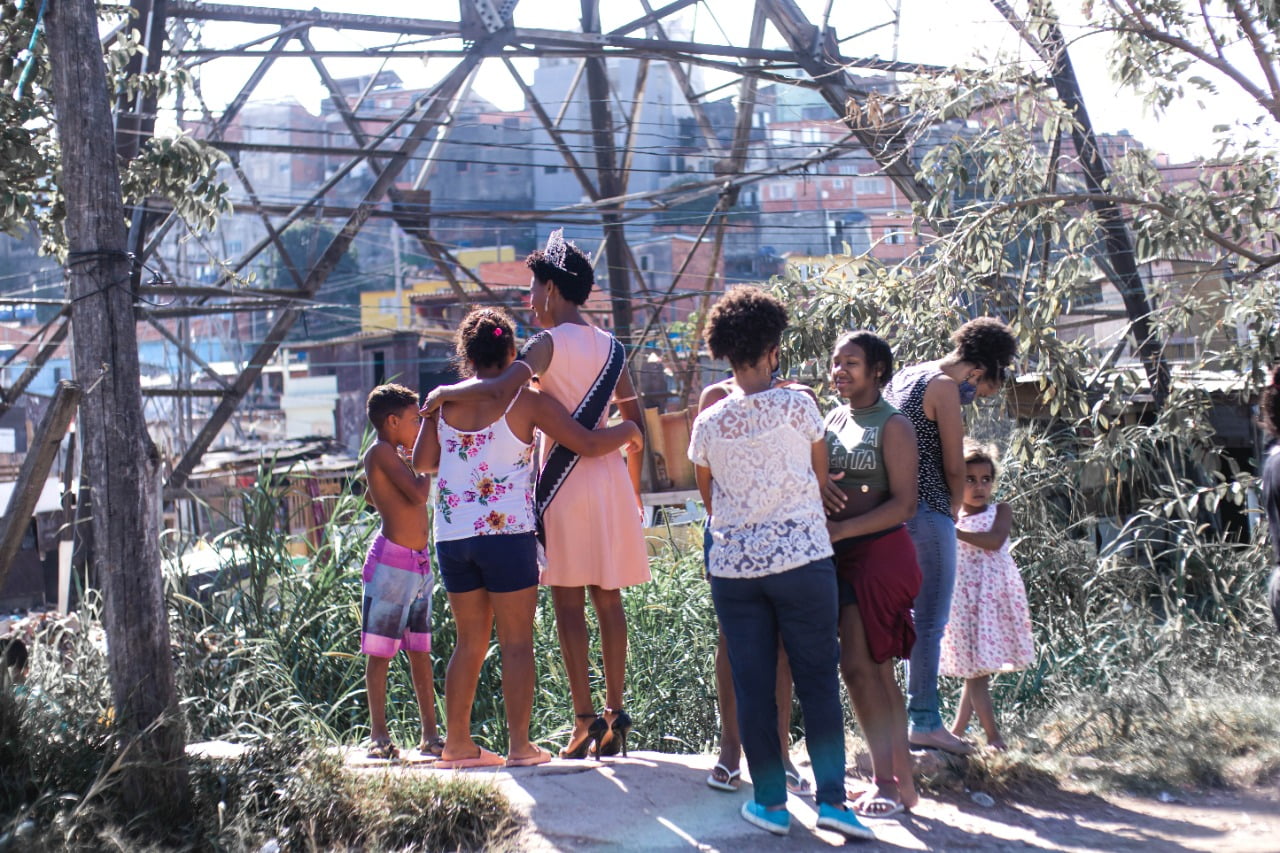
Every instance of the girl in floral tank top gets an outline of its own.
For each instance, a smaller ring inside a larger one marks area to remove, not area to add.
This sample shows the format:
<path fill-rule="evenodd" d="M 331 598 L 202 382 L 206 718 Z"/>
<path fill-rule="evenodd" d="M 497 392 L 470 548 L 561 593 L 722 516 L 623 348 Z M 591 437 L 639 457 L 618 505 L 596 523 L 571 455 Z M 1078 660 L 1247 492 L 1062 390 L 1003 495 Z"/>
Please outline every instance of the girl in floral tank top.
<path fill-rule="evenodd" d="M 600 456 L 626 444 L 638 449 L 642 439 L 634 423 L 587 431 L 552 397 L 524 387 L 508 402 L 455 400 L 424 416 L 436 423 L 424 430 L 413 457 L 417 470 L 438 472 L 433 526 L 437 560 L 457 626 L 457 642 L 446 673 L 447 739 L 439 767 L 520 766 L 546 762 L 551 754 L 530 742 L 528 731 L 534 690 L 533 625 L 539 579 L 533 506 L 532 453 L 535 428 L 582 456 Z M 457 361 L 478 380 L 504 370 L 515 358 L 514 330 L 509 317 L 498 309 L 479 309 L 466 316 L 456 336 Z M 510 751 L 505 759 L 478 746 L 470 736 L 470 716 L 478 678 L 495 620 L 501 649 L 504 702 L 508 716 Z"/>
<path fill-rule="evenodd" d="M 534 532 L 532 477 L 532 442 L 523 442 L 513 433 L 507 421 L 507 414 L 520 398 L 518 394 L 500 420 L 479 431 L 463 431 L 450 426 L 442 415 L 437 420 L 441 459 L 435 506 L 434 529 L 436 543 L 474 536 L 501 534 L 514 535 Z"/>

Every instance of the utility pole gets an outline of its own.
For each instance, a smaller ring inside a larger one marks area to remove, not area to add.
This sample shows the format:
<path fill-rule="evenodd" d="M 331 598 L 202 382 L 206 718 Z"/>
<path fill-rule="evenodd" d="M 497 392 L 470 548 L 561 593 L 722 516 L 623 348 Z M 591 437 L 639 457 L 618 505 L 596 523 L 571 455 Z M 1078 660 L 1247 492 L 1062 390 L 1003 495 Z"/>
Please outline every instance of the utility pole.
<path fill-rule="evenodd" d="M 601 197 L 607 199 L 616 198 L 623 194 L 623 181 L 617 165 L 616 141 L 610 106 L 610 90 L 604 56 L 592 56 L 585 59 L 586 76 L 598 188 Z M 632 333 L 633 318 L 628 252 L 620 204 L 614 203 L 602 209 L 602 218 L 615 336 L 627 347 L 633 346 Z M 583 33 L 600 33 L 599 0 L 581 0 Z"/>
<path fill-rule="evenodd" d="M 393 271 L 396 312 L 395 319 L 395 328 L 399 330 L 405 326 L 403 304 L 403 273 L 401 253 L 402 251 L 399 225 L 393 221 L 391 227 L 393 262 Z"/>
<path fill-rule="evenodd" d="M 1114 201 L 1095 201 L 1090 204 L 1098 215 L 1103 243 L 1099 266 L 1120 293 L 1128 317 L 1132 350 L 1142 364 L 1150 384 L 1155 409 L 1162 409 L 1169 395 L 1171 378 L 1162 343 L 1152 322 L 1153 309 L 1138 267 L 1136 251 L 1123 210 Z M 1038 34 L 1014 12 L 1007 0 L 992 0 L 995 7 L 1050 68 L 1050 79 L 1064 105 L 1071 110 L 1074 121 L 1071 132 L 1087 188 L 1091 194 L 1101 195 L 1106 192 L 1110 179 L 1061 30 L 1050 4 L 1045 4 L 1039 12 L 1044 15 L 1043 30 Z"/>
<path fill-rule="evenodd" d="M 48 7 L 47 34 L 58 133 L 62 149 L 62 187 L 66 202 L 69 292 L 74 339 L 73 356 L 77 380 L 84 389 L 78 424 L 86 476 L 91 490 L 94 557 L 104 596 L 104 614 L 116 732 L 125 758 L 118 763 L 121 804 L 136 814 L 162 809 L 185 812 L 189 803 L 182 724 L 178 709 L 160 567 L 158 501 L 160 455 L 148 436 L 143 411 L 130 262 L 104 61 L 94 0 L 52 0 Z"/>

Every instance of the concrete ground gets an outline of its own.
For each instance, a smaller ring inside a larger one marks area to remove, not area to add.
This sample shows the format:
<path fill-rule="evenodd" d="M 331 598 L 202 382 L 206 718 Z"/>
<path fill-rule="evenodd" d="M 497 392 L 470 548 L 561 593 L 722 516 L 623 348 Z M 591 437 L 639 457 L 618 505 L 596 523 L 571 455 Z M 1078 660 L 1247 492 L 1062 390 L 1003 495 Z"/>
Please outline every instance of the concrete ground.
<path fill-rule="evenodd" d="M 440 771 L 410 753 L 396 763 L 365 760 L 363 749 L 344 749 L 352 773 L 466 773 L 491 780 L 527 819 L 523 833 L 508 846 L 515 851 L 623 851 L 819 851 L 846 844 L 865 850 L 927 850 L 1162 851 L 1238 851 L 1242 853 L 1280 853 L 1280 784 L 1245 790 L 1167 793 L 1158 798 L 1092 793 L 1073 787 L 1069 779 L 1055 788 L 1023 791 L 1011 797 L 960 792 L 926 796 L 912 814 L 865 822 L 877 834 L 874 842 L 845 841 L 840 835 L 815 829 L 816 811 L 811 799 L 789 798 L 792 826 L 788 837 L 774 837 L 744 822 L 737 812 L 751 793 L 749 774 L 738 793 L 717 792 L 704 784 L 715 757 L 634 752 L 626 759 L 568 761 L 557 759 L 539 767 Z M 189 746 L 192 756 L 234 758 L 244 748 L 229 744 L 212 743 Z"/>
<path fill-rule="evenodd" d="M 746 823 L 737 812 L 752 790 L 748 779 L 738 793 L 717 792 L 704 784 L 714 757 L 635 752 L 630 757 L 596 761 L 555 761 L 539 767 L 473 771 L 490 776 L 529 821 L 527 830 L 512 846 L 518 850 L 739 851 L 769 850 L 790 851 L 826 850 L 846 844 L 864 849 L 1111 851 L 1146 850 L 1280 852 L 1280 789 L 1198 795 L 1180 794 L 1176 802 L 1058 790 L 982 806 L 963 793 L 926 798 L 911 815 L 865 822 L 878 836 L 875 842 L 845 841 L 841 835 L 814 829 L 817 814 L 813 801 L 792 796 L 788 803 L 793 823 L 788 837 L 774 837 Z M 453 772 L 424 769 L 412 772 Z"/>

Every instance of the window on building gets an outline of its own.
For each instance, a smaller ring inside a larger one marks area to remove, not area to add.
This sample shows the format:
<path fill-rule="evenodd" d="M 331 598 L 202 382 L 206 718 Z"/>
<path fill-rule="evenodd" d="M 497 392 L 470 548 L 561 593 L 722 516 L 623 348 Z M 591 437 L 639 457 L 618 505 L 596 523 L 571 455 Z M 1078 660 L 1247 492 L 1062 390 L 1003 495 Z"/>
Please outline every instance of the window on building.
<path fill-rule="evenodd" d="M 544 174 L 556 174 L 559 170 L 559 166 L 555 164 L 552 164 L 544 166 Z"/>
<path fill-rule="evenodd" d="M 373 385 L 376 386 L 384 384 L 386 380 L 386 371 L 385 354 L 381 351 L 376 351 L 372 353 L 373 359 Z"/>
<path fill-rule="evenodd" d="M 459 160 L 456 164 L 456 171 L 461 173 L 468 171 L 469 165 L 468 161 Z"/>
<path fill-rule="evenodd" d="M 818 143 L 822 141 L 821 129 L 816 127 L 807 127 L 803 129 L 803 141 L 806 143 Z"/>
<path fill-rule="evenodd" d="M 790 145 L 792 141 L 791 131 L 788 129 L 775 129 L 771 131 L 771 139 L 775 145 L 783 146 Z"/>
<path fill-rule="evenodd" d="M 879 177 L 860 177 L 855 179 L 854 190 L 857 195 L 885 195 L 885 186 L 884 179 Z"/>

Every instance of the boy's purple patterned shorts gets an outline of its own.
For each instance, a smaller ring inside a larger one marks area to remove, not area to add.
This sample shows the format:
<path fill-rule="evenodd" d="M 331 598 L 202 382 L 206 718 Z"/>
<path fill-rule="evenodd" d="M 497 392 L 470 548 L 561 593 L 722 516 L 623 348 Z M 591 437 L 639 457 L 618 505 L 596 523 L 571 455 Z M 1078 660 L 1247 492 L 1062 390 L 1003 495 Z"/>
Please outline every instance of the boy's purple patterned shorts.
<path fill-rule="evenodd" d="M 429 652 L 431 647 L 430 603 L 433 581 L 429 552 L 413 550 L 389 541 L 380 532 L 370 547 L 363 571 L 364 591 L 362 613 L 361 653 L 375 657 L 390 658 L 402 647 L 409 652 Z"/>

